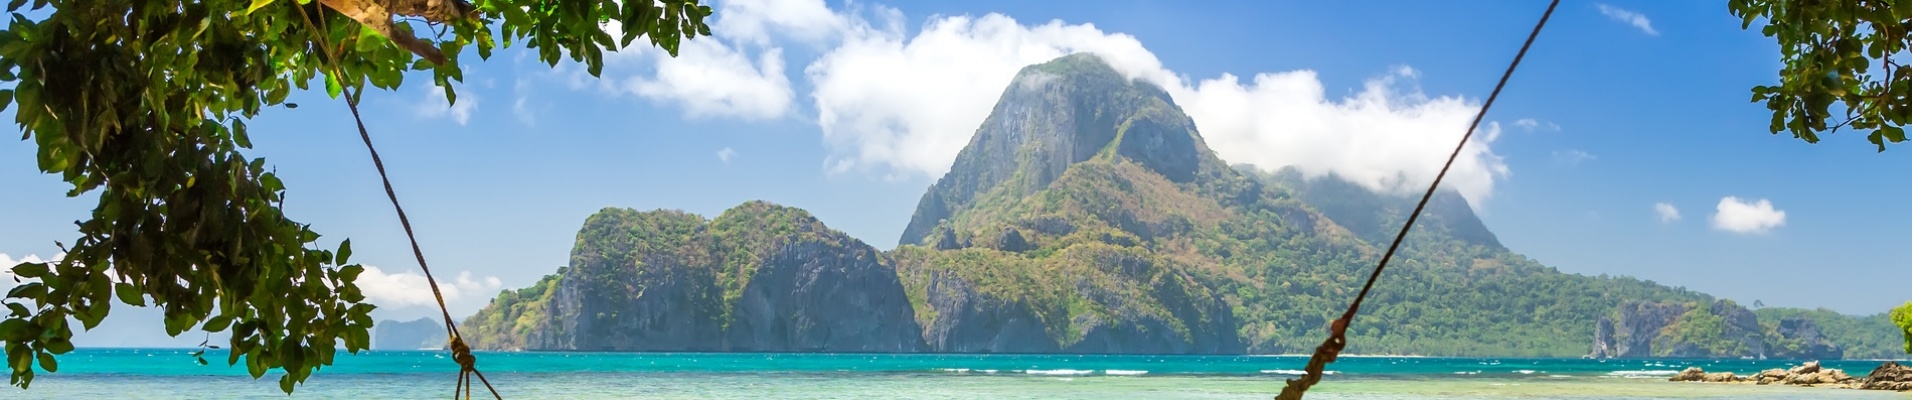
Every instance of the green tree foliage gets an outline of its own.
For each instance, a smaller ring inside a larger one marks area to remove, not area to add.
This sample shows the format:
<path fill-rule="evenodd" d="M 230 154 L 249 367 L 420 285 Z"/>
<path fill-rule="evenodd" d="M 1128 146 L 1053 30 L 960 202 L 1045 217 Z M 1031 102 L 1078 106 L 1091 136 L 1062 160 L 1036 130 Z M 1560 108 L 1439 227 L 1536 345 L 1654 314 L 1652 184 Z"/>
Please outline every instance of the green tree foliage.
<path fill-rule="evenodd" d="M 1842 128 L 1871 132 L 1867 138 L 1883 152 L 1887 142 L 1897 143 L 1906 140 L 1903 126 L 1912 121 L 1912 66 L 1893 59 L 1908 47 L 1908 31 L 1912 31 L 1912 3 L 1901 1 L 1833 1 L 1731 0 L 1728 5 L 1732 14 L 1743 19 L 1743 29 L 1763 20 L 1762 34 L 1778 41 L 1784 66 L 1779 72 L 1780 83 L 1776 86 L 1757 86 L 1752 89 L 1754 102 L 1764 102 L 1773 113 L 1770 132 L 1787 131 L 1808 142 L 1818 142 L 1820 133 L 1830 133 Z M 1834 118 L 1835 108 L 1843 111 L 1844 117 Z"/>
<path fill-rule="evenodd" d="M 149 0 L 13 0 L 7 5 L 12 20 L 0 34 L 0 87 L 0 108 L 10 108 L 25 136 L 38 145 L 38 169 L 72 184 L 68 196 L 97 195 L 98 204 L 61 262 L 12 265 L 14 274 L 34 280 L 7 292 L 9 314 L 0 324 L 13 385 L 29 386 L 35 370 L 56 371 L 56 355 L 70 351 L 73 328 L 91 329 L 107 316 L 113 302 L 164 309 L 166 332 L 174 336 L 196 327 L 207 332 L 231 331 L 229 364 L 243 359 L 254 378 L 282 368 L 281 388 L 287 392 L 333 358 L 337 348 L 355 351 L 368 347 L 371 306 L 352 282 L 363 268 L 348 264 L 349 243 L 334 250 L 313 248 L 320 235 L 281 214 L 285 186 L 263 160 L 242 155 L 251 145 L 245 121 L 283 103 L 291 91 L 320 79 L 329 95 L 356 102 L 367 84 L 384 90 L 400 87 L 407 71 L 428 71 L 454 102 L 449 82 L 462 80 L 459 53 L 474 46 L 482 59 L 495 49 L 522 42 L 552 66 L 564 58 L 582 62 L 593 75 L 602 70 L 602 55 L 643 37 L 674 55 L 681 40 L 710 33 L 703 21 L 711 9 L 692 0 L 626 1 L 485 0 L 475 5 L 456 0 L 222 0 L 195 2 Z M 412 32 L 428 25 L 442 31 L 427 40 Z M 606 22 L 619 22 L 621 38 L 606 30 Z M 416 23 L 394 23 L 394 18 L 423 19 Z"/>
<path fill-rule="evenodd" d="M 1892 310 L 1890 314 L 1893 322 L 1901 328 L 1904 339 L 1906 343 L 1905 348 L 1906 353 L 1912 354 L 1912 301 L 1908 303 Z"/>
<path fill-rule="evenodd" d="M 1884 152 L 1887 141 L 1897 143 L 1906 140 L 1904 126 L 1912 120 L 1912 66 L 1894 60 L 1912 46 L 1912 1 L 1838 1 L 1729 0 L 1729 11 L 1744 20 L 1743 29 L 1762 19 L 1767 23 L 1760 32 L 1778 41 L 1784 66 L 1779 72 L 1779 86 L 1754 86 L 1752 102 L 1764 101 L 1773 112 L 1770 132 L 1788 131 L 1807 142 L 1817 142 L 1819 133 L 1847 127 L 1856 130 L 1872 130 L 1867 139 Z M 1834 105 L 1844 110 L 1843 122 L 1832 119 Z M 1912 333 L 1912 318 L 1894 320 Z M 1907 352 L 1912 352 L 1912 335 L 1905 336 Z"/>

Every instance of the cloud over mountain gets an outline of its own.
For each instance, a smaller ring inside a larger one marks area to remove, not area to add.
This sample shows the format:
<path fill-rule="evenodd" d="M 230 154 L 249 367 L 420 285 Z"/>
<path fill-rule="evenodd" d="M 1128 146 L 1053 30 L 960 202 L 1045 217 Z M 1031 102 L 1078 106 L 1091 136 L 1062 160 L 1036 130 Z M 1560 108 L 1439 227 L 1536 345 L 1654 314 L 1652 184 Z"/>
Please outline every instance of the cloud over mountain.
<path fill-rule="evenodd" d="M 716 36 L 692 40 L 681 57 L 644 56 L 655 67 L 623 80 L 625 90 L 659 101 L 680 104 L 690 116 L 774 117 L 789 109 L 790 83 L 783 75 L 783 47 L 806 48 L 817 54 L 802 70 L 823 139 L 831 153 L 825 164 L 832 173 L 867 172 L 894 178 L 933 178 L 945 172 L 1017 71 L 1024 66 L 1080 51 L 1102 56 L 1125 75 L 1164 87 L 1195 121 L 1212 148 L 1228 161 L 1271 168 L 1293 165 L 1312 177 L 1334 173 L 1377 191 L 1401 192 L 1429 183 L 1479 107 L 1479 101 L 1455 96 L 1431 96 L 1418 89 L 1419 71 L 1407 66 L 1389 67 L 1346 96 L 1332 96 L 1312 70 L 1232 75 L 1193 80 L 1170 70 L 1135 36 L 1057 20 L 1032 25 L 1001 14 L 931 16 L 917 29 L 908 29 L 901 10 L 855 4 L 833 9 L 820 0 L 739 0 L 722 2 L 712 27 Z M 1492 194 L 1494 183 L 1511 172 L 1491 146 L 1502 132 L 1499 123 L 1488 122 L 1469 142 L 1446 182 L 1476 204 Z M 693 71 L 712 79 L 686 79 Z"/>

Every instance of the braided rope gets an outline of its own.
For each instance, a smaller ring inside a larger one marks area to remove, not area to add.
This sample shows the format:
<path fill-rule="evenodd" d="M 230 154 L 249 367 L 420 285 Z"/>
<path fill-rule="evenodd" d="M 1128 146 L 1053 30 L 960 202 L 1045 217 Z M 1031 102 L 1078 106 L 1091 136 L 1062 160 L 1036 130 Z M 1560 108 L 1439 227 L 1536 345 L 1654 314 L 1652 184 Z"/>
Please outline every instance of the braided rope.
<path fill-rule="evenodd" d="M 1329 336 L 1311 357 L 1301 378 L 1288 380 L 1286 385 L 1276 400 L 1300 400 L 1306 391 L 1321 380 L 1327 364 L 1334 362 L 1347 343 L 1345 333 L 1366 297 L 1420 215 L 1460 153 L 1472 136 L 1543 28 L 1559 4 L 1559 0 L 1553 0 L 1536 24 L 1518 52 L 1473 120 L 1468 129 L 1418 203 L 1355 299 L 1351 303 L 1343 315 L 1332 323 Z"/>

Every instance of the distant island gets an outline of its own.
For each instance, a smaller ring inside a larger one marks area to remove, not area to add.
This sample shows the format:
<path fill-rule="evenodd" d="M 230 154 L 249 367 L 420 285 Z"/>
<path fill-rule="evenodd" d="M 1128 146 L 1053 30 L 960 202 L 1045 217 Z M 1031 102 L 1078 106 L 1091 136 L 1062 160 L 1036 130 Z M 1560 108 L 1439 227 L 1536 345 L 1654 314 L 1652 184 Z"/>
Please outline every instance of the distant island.
<path fill-rule="evenodd" d="M 445 328 L 441 320 L 434 318 L 421 318 L 415 320 L 402 322 L 393 320 L 378 321 L 375 325 L 371 347 L 376 350 L 402 350 L 443 349 L 447 342 Z"/>
<path fill-rule="evenodd" d="M 952 166 L 924 195 L 896 248 L 884 252 L 829 227 L 803 210 L 764 202 L 748 202 L 711 218 L 670 210 L 605 209 L 585 219 L 568 265 L 527 288 L 505 291 L 460 327 L 474 348 L 497 350 L 1047 353 L 1195 354 L 1288 354 L 1309 352 L 1355 291 L 1417 198 L 1376 192 L 1337 177 L 1226 164 L 1209 149 L 1193 123 L 1160 87 L 1126 78 L 1094 55 L 1076 54 L 1022 69 Z M 1348 353 L 1517 357 L 1884 358 L 1902 356 L 1898 331 L 1883 314 L 1858 318 L 1821 310 L 1747 308 L 1705 294 L 1632 278 L 1567 274 L 1504 248 L 1458 193 L 1443 190 L 1436 196 L 1352 328 Z M 419 342 L 393 334 L 395 347 Z"/>

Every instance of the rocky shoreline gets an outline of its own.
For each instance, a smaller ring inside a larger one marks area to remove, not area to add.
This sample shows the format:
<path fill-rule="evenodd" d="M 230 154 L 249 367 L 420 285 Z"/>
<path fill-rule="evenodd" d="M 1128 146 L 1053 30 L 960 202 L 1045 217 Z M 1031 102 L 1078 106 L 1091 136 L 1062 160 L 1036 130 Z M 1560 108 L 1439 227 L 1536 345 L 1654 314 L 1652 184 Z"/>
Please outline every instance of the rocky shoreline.
<path fill-rule="evenodd" d="M 1750 376 L 1739 376 L 1732 372 L 1708 373 L 1698 367 L 1687 368 L 1668 380 L 1676 382 L 1738 383 L 1763 385 L 1778 384 L 1814 387 L 1829 387 L 1855 389 L 1903 391 L 1912 390 L 1912 368 L 1893 362 L 1886 362 L 1862 378 L 1854 377 L 1839 369 L 1821 367 L 1819 361 L 1810 361 L 1788 369 L 1769 369 Z"/>

